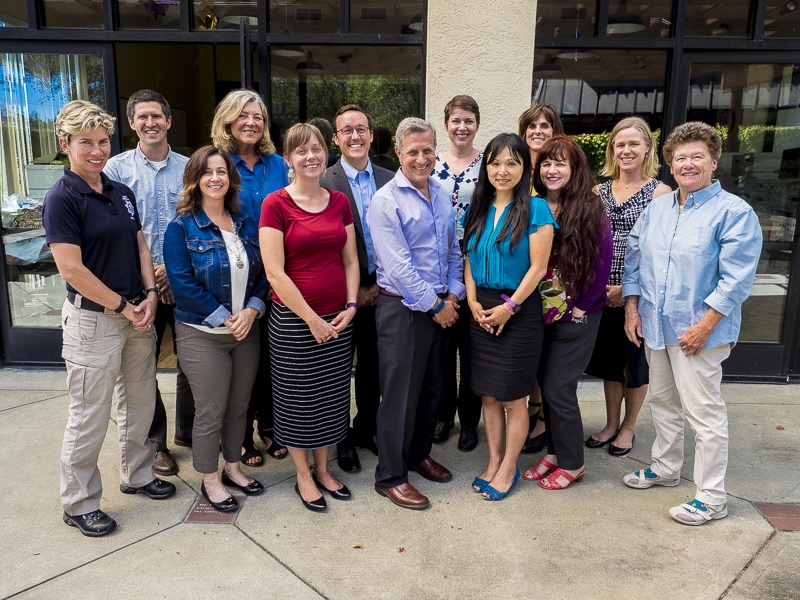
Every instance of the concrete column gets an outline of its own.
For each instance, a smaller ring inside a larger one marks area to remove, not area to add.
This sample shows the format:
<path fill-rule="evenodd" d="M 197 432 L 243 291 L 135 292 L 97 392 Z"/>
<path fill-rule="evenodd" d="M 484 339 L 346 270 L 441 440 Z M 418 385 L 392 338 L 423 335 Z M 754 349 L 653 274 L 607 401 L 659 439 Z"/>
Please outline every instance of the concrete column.
<path fill-rule="evenodd" d="M 450 143 L 444 131 L 444 106 L 454 95 L 467 94 L 475 98 L 481 110 L 481 122 L 474 146 L 482 149 L 491 138 L 501 132 L 516 132 L 518 116 L 530 106 L 536 18 L 536 2 L 531 0 L 463 0 L 459 1 L 429 0 L 427 17 L 426 88 L 426 117 L 437 129 L 438 152 L 447 149 Z"/>

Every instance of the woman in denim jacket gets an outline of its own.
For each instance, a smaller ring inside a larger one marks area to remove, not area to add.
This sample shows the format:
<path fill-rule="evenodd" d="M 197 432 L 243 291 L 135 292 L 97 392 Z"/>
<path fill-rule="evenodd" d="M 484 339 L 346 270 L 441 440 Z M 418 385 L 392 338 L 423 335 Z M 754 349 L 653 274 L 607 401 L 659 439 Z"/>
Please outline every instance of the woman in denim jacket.
<path fill-rule="evenodd" d="M 215 509 L 221 511 L 236 510 L 237 502 L 226 490 L 224 485 L 235 487 L 248 495 L 260 493 L 264 488 L 259 482 L 244 475 L 239 464 L 250 392 L 259 364 L 259 332 L 256 318 L 264 313 L 267 285 L 260 255 L 256 222 L 242 211 L 238 195 L 240 178 L 228 153 L 211 146 L 205 146 L 194 153 L 185 169 L 182 201 L 176 206 L 177 216 L 168 226 L 164 242 L 165 267 L 176 304 L 175 313 L 179 359 L 189 380 L 195 400 L 196 412 L 193 429 L 193 466 L 203 477 L 201 493 Z M 225 463 L 221 478 L 218 470 L 218 457 L 220 445 Z"/>

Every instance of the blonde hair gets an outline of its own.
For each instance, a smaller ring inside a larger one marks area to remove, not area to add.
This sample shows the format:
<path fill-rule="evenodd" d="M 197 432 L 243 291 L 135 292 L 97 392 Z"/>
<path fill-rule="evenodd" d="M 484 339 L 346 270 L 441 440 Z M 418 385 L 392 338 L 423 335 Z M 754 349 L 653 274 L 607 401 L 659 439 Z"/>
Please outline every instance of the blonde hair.
<path fill-rule="evenodd" d="M 323 163 L 323 168 L 327 160 L 328 152 L 325 140 L 320 130 L 315 126 L 309 123 L 298 123 L 290 127 L 287 131 L 284 137 L 284 159 L 288 157 L 299 147 L 307 143 L 314 136 L 325 151 L 326 159 Z"/>
<path fill-rule="evenodd" d="M 58 138 L 68 144 L 72 135 L 86 135 L 89 131 L 103 126 L 109 136 L 113 135 L 115 118 L 93 103 L 83 100 L 75 100 L 64 105 L 58 114 L 55 123 L 55 127 Z"/>
<path fill-rule="evenodd" d="M 620 168 L 616 161 L 614 154 L 614 142 L 617 135 L 623 130 L 633 128 L 637 130 L 642 136 L 649 147 L 645 155 L 641 170 L 644 177 L 650 179 L 656 176 L 660 165 L 657 154 L 655 150 L 656 144 L 654 137 L 651 130 L 646 122 L 642 118 L 633 116 L 625 118 L 618 122 L 612 130 L 606 150 L 605 162 L 600 173 L 603 176 L 610 177 L 615 180 L 620 177 Z"/>
<path fill-rule="evenodd" d="M 213 145 L 227 152 L 236 152 L 237 144 L 230 131 L 230 127 L 238 118 L 248 103 L 255 102 L 261 110 L 263 121 L 263 129 L 262 136 L 258 144 L 258 153 L 265 155 L 275 153 L 275 148 L 269 134 L 269 121 L 266 107 L 260 96 L 254 91 L 246 88 L 242 88 L 228 93 L 216 107 L 211 130 Z"/>

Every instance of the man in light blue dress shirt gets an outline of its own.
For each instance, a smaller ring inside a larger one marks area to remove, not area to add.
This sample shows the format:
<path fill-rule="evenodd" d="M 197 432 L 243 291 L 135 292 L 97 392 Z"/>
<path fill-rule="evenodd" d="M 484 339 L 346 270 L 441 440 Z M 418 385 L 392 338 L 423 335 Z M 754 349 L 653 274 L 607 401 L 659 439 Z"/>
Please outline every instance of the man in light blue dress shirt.
<path fill-rule="evenodd" d="M 153 257 L 156 279 L 161 298 L 154 323 L 157 335 L 156 361 L 167 323 L 171 324 L 174 348 L 175 342 L 173 311 L 175 304 L 171 294 L 164 265 L 163 248 L 164 235 L 168 224 L 175 216 L 175 208 L 180 199 L 179 195 L 183 188 L 183 173 L 189 158 L 171 151 L 167 141 L 167 134 L 171 124 L 171 110 L 165 98 L 160 93 L 144 89 L 131 94 L 127 106 L 127 116 L 131 127 L 140 139 L 136 149 L 127 151 L 109 159 L 104 171 L 109 178 L 127 185 L 134 192 L 145 239 Z M 179 469 L 167 446 L 167 416 L 160 392 L 156 387 L 154 419 L 148 436 L 157 453 L 153 469 L 158 475 L 175 475 Z M 189 384 L 178 363 L 176 398 L 176 443 L 190 446 L 194 413 L 194 402 Z"/>
<path fill-rule="evenodd" d="M 462 280 L 463 264 L 450 197 L 431 176 L 435 163 L 435 132 L 431 124 L 419 118 L 406 118 L 398 125 L 396 151 L 402 166 L 392 180 L 374 195 L 366 216 L 377 270 L 378 296 L 376 314 L 382 399 L 377 416 L 378 459 L 375 490 L 402 508 L 425 509 L 430 501 L 408 482 L 408 470 L 414 470 L 430 481 L 445 482 L 452 478 L 450 471 L 430 457 L 437 410 L 442 397 L 444 368 L 447 346 L 447 330 L 457 319 L 458 302 L 465 297 L 466 290 Z"/>
<path fill-rule="evenodd" d="M 728 515 L 724 485 L 728 456 L 728 425 L 726 407 L 721 395 L 722 364 L 737 341 L 741 323 L 741 306 L 751 292 L 762 244 L 762 234 L 757 215 L 744 200 L 721 189 L 719 182 L 711 179 L 721 153 L 722 141 L 714 129 L 705 123 L 691 122 L 677 127 L 666 140 L 663 154 L 680 189 L 655 199 L 640 217 L 629 235 L 622 292 L 626 303 L 626 335 L 637 346 L 643 339 L 650 370 L 650 406 L 656 434 L 650 467 L 624 476 L 624 484 L 640 490 L 659 485 L 678 486 L 684 451 L 684 414 L 695 433 L 696 446 L 693 478 L 697 489 L 695 499 L 670 509 L 669 514 L 679 523 L 696 526 Z"/>
<path fill-rule="evenodd" d="M 341 149 L 342 158 L 327 170 L 319 182 L 323 187 L 342 192 L 348 197 L 353 215 L 360 274 L 360 283 L 357 297 L 358 311 L 354 321 L 354 344 L 357 354 L 357 361 L 354 380 L 357 411 L 349 436 L 337 445 L 337 460 L 339 468 L 346 472 L 357 472 L 362 467 L 355 446 L 368 448 L 377 455 L 376 417 L 380 401 L 379 368 L 375 311 L 378 290 L 372 242 L 366 222 L 367 211 L 375 192 L 393 179 L 394 173 L 373 164 L 369 157 L 369 150 L 373 135 L 371 116 L 357 105 L 349 104 L 339 108 L 334 118 L 334 142 Z"/>

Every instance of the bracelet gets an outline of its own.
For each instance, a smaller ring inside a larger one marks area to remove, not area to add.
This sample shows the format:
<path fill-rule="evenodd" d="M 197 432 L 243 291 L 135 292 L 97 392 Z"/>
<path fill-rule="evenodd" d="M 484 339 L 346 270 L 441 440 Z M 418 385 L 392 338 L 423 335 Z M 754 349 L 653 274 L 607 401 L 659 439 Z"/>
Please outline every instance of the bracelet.
<path fill-rule="evenodd" d="M 345 307 L 345 309 L 352 307 L 355 308 L 356 312 L 358 312 L 358 304 L 355 302 L 348 302 Z"/>
<path fill-rule="evenodd" d="M 443 300 L 440 302 L 436 304 L 433 308 L 426 312 L 431 315 L 434 316 L 440 312 L 444 307 L 445 305 L 445 301 Z"/>
<path fill-rule="evenodd" d="M 502 294 L 501 297 L 509 306 L 511 310 L 508 308 L 505 309 L 511 313 L 511 314 L 515 314 L 519 312 L 522 308 L 520 304 L 516 303 L 509 297 L 505 294 Z"/>
<path fill-rule="evenodd" d="M 510 307 L 508 302 L 507 302 L 503 304 L 504 309 L 511 315 L 513 316 L 515 314 L 514 310 Z"/>
<path fill-rule="evenodd" d="M 145 293 L 148 294 L 152 292 L 157 294 L 157 296 L 160 300 L 161 296 L 161 293 L 160 288 L 156 287 L 152 287 L 154 288 L 149 288 L 145 290 Z"/>
<path fill-rule="evenodd" d="M 124 310 L 128 302 L 127 298 L 123 296 L 120 296 L 120 303 L 116 309 L 114 309 L 114 312 L 118 313 L 122 313 Z"/>

